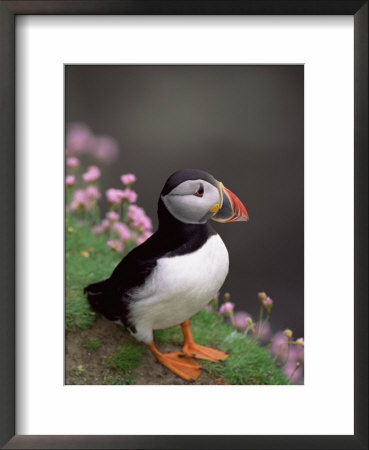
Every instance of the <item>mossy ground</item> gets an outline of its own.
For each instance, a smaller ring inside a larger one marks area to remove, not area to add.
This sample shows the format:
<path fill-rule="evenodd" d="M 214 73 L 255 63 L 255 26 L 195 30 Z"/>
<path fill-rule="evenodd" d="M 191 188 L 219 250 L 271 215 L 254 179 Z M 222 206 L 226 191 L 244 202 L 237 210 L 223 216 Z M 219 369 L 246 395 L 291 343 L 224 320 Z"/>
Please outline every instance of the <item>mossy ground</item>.
<path fill-rule="evenodd" d="M 102 318 L 91 310 L 83 293 L 83 287 L 92 282 L 108 277 L 123 255 L 118 255 L 108 248 L 104 237 L 94 235 L 88 226 L 79 224 L 69 218 L 66 228 L 66 309 L 65 313 L 66 333 L 66 384 L 187 384 L 158 363 L 145 346 L 133 339 L 125 329 Z M 204 371 L 196 383 L 201 384 L 288 384 L 288 380 L 270 357 L 265 348 L 261 347 L 252 340 L 237 332 L 220 317 L 213 313 L 203 310 L 191 319 L 191 328 L 195 341 L 202 345 L 220 349 L 231 354 L 223 364 L 200 361 Z M 180 350 L 183 340 L 180 326 L 155 332 L 155 342 L 162 351 L 171 351 Z"/>

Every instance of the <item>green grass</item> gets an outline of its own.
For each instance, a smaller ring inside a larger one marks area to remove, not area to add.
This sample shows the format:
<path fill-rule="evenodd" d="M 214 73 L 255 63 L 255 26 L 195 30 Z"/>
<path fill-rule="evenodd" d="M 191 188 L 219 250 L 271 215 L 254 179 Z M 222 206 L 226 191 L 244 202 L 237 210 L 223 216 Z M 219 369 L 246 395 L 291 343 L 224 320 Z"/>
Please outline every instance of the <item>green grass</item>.
<path fill-rule="evenodd" d="M 275 364 L 265 349 L 261 347 L 249 338 L 234 330 L 234 328 L 225 323 L 222 317 L 219 317 L 214 313 L 203 310 L 191 319 L 191 328 L 194 339 L 196 343 L 222 350 L 230 354 L 224 364 L 218 364 L 205 361 L 201 361 L 201 365 L 205 366 L 209 373 L 219 376 L 225 379 L 228 384 L 288 384 L 288 379 Z M 180 328 L 179 326 L 164 330 L 159 330 L 155 332 L 155 340 L 158 345 L 171 342 L 177 345 L 181 345 L 183 340 Z"/>
<path fill-rule="evenodd" d="M 209 373 L 222 378 L 229 384 L 242 385 L 246 384 L 261 385 L 279 385 L 288 384 L 288 380 L 270 357 L 266 350 L 225 323 L 222 317 L 219 317 L 214 313 L 203 310 L 191 319 L 191 328 L 195 341 L 202 345 L 220 349 L 230 354 L 225 363 L 220 364 L 204 361 L 199 362 Z M 129 342 L 118 347 L 118 351 L 104 361 L 105 366 L 116 372 L 116 376 L 106 376 L 105 384 L 134 384 L 134 371 L 139 366 L 146 351 L 145 347 L 137 342 Z M 155 341 L 158 346 L 165 344 L 173 344 L 180 349 L 183 343 L 183 338 L 180 327 L 176 326 L 168 329 L 155 331 Z"/>
<path fill-rule="evenodd" d="M 122 257 L 113 252 L 106 244 L 106 238 L 93 234 L 88 226 L 84 225 L 79 225 L 70 217 L 66 226 L 66 312 L 65 316 L 66 326 L 66 331 L 74 331 L 79 329 L 83 330 L 91 327 L 95 321 L 96 315 L 90 308 L 86 298 L 83 292 L 83 288 L 90 283 L 103 279 L 109 276 Z"/>
<path fill-rule="evenodd" d="M 281 370 L 277 368 L 265 349 L 236 331 L 213 313 L 203 310 L 191 319 L 191 328 L 195 341 L 199 344 L 223 350 L 230 353 L 230 357 L 222 364 L 201 361 L 201 365 L 206 367 L 210 373 L 225 379 L 228 384 L 288 384 L 288 380 Z M 92 327 L 97 315 L 91 310 L 83 292 L 83 287 L 90 283 L 108 277 L 122 257 L 110 250 L 107 246 L 105 237 L 94 235 L 87 226 L 81 225 L 69 218 L 66 229 L 66 331 L 75 331 L 87 329 Z M 134 371 L 139 365 L 147 348 L 137 342 L 130 342 L 118 348 L 117 352 L 105 360 L 105 365 L 117 373 L 112 377 L 107 376 L 106 384 L 132 384 L 134 380 Z M 155 332 L 155 341 L 158 345 L 163 344 L 173 344 L 181 348 L 183 339 L 180 327 L 176 326 L 172 328 Z M 90 350 L 97 349 L 98 343 L 91 340 L 84 346 Z"/>
<path fill-rule="evenodd" d="M 145 347 L 137 342 L 130 342 L 119 346 L 117 352 L 110 357 L 105 359 L 104 362 L 105 366 L 116 371 L 120 374 L 112 380 L 116 382 L 111 384 L 133 384 L 133 371 L 139 366 L 146 351 Z"/>
<path fill-rule="evenodd" d="M 100 339 L 96 338 L 90 338 L 88 342 L 82 346 L 92 352 L 98 350 L 101 346 L 102 345 Z"/>

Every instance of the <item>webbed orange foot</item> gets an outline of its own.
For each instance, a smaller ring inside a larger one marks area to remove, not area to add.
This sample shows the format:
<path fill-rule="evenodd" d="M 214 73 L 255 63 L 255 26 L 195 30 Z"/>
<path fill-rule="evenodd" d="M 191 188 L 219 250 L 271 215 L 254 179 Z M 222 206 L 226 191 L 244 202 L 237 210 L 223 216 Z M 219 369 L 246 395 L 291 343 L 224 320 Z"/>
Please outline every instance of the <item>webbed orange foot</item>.
<path fill-rule="evenodd" d="M 198 378 L 202 371 L 197 362 L 190 357 L 183 357 L 184 355 L 179 352 L 167 353 L 162 353 L 156 348 L 153 342 L 148 346 L 152 352 L 161 364 L 165 366 L 177 375 L 187 381 L 194 381 Z"/>
<path fill-rule="evenodd" d="M 182 356 L 191 357 L 217 362 L 223 362 L 229 355 L 219 350 L 209 348 L 196 344 L 193 339 L 190 327 L 189 319 L 181 324 L 184 339 L 184 343 Z"/>
<path fill-rule="evenodd" d="M 194 343 L 189 343 L 184 345 L 182 349 L 184 355 L 196 358 L 197 359 L 202 359 L 211 361 L 216 362 L 223 362 L 229 355 L 221 351 L 205 347 L 197 344 L 193 342 Z"/>

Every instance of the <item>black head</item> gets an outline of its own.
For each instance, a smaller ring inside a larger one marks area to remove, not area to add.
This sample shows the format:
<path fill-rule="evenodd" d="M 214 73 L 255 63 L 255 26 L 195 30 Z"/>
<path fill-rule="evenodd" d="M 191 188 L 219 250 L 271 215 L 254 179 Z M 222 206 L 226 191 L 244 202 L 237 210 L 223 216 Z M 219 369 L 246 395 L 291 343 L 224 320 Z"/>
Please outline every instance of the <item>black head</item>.
<path fill-rule="evenodd" d="M 237 197 L 210 174 L 202 170 L 196 169 L 181 169 L 172 174 L 166 182 L 162 190 L 159 201 L 159 221 L 164 215 L 169 216 L 182 223 L 199 225 L 207 223 L 209 219 L 223 222 L 247 220 L 248 216 L 245 208 Z"/>
<path fill-rule="evenodd" d="M 193 180 L 202 180 L 206 181 L 216 187 L 218 186 L 218 181 L 210 174 L 205 171 L 198 169 L 180 169 L 173 173 L 167 180 L 161 192 L 161 196 L 165 196 L 169 193 L 175 188 L 182 183 L 186 181 Z"/>

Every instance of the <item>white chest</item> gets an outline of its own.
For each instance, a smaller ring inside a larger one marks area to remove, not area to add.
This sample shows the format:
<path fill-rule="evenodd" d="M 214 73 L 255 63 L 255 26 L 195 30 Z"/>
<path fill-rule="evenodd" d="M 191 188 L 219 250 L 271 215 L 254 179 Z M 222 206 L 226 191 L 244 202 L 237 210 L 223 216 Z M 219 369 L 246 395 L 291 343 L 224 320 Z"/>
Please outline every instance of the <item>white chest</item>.
<path fill-rule="evenodd" d="M 202 309 L 220 289 L 227 275 L 229 266 L 228 252 L 219 235 L 212 235 L 201 248 L 190 254 L 160 259 L 157 265 L 143 287 L 137 290 L 133 295 L 136 300 L 132 306 L 130 315 L 139 330 L 140 325 L 154 329 L 166 328 L 181 323 Z"/>

